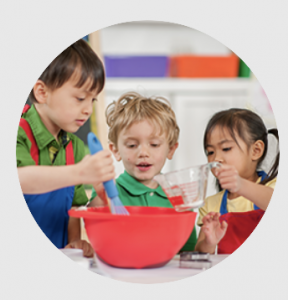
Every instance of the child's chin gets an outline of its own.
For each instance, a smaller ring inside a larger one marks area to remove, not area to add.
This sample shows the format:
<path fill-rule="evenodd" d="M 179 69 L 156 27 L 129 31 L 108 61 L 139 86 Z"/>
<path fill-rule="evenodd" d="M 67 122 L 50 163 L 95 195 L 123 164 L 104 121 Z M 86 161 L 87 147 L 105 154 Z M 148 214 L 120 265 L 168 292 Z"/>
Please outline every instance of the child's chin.
<path fill-rule="evenodd" d="M 149 176 L 137 176 L 136 179 L 137 177 L 138 181 L 152 181 L 153 177 Z"/>
<path fill-rule="evenodd" d="M 67 130 L 63 130 L 70 133 L 75 133 L 82 127 L 76 127 L 78 128 L 73 127 L 75 128 L 67 128 Z"/>

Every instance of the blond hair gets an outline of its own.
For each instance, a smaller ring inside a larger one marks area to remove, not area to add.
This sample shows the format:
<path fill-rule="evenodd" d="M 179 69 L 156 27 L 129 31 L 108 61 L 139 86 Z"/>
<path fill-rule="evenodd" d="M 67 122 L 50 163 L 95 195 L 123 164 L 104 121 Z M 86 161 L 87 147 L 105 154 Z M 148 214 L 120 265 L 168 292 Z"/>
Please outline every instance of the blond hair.
<path fill-rule="evenodd" d="M 106 115 L 106 121 L 109 127 L 108 139 L 117 147 L 117 141 L 120 131 L 129 128 L 133 123 L 148 120 L 156 127 L 158 127 L 160 131 L 160 135 L 165 134 L 170 147 L 177 143 L 179 136 L 179 128 L 177 124 L 175 114 L 168 100 L 163 97 L 149 97 L 151 98 L 144 97 L 135 92 L 128 92 L 120 97 L 117 101 L 114 101 L 108 105 L 105 113 Z"/>

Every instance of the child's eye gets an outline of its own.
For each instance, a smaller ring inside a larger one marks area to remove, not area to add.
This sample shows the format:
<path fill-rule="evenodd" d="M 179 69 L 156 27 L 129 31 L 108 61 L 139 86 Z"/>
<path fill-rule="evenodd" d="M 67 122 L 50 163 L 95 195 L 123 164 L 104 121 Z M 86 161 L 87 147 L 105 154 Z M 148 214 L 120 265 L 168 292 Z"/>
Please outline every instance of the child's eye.
<path fill-rule="evenodd" d="M 209 156 L 214 154 L 214 152 L 212 151 L 206 151 L 206 155 Z"/>
<path fill-rule="evenodd" d="M 134 144 L 130 144 L 126 146 L 129 148 L 135 148 L 137 146 Z"/>
<path fill-rule="evenodd" d="M 151 144 L 152 147 L 158 147 L 160 145 L 158 144 Z"/>
<path fill-rule="evenodd" d="M 231 150 L 231 147 L 227 147 L 229 148 L 223 148 L 222 150 L 226 152 Z"/>
<path fill-rule="evenodd" d="M 84 98 L 78 98 L 77 96 L 77 100 L 80 101 L 84 101 L 86 99 Z"/>

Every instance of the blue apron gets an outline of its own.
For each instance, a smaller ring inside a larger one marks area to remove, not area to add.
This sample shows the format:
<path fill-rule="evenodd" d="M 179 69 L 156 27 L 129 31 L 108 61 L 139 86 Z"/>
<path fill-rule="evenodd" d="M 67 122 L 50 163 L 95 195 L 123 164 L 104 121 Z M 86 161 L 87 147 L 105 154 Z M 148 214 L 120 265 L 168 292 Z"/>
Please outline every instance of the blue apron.
<path fill-rule="evenodd" d="M 228 213 L 227 208 L 227 202 L 228 190 L 225 190 L 224 194 L 223 195 L 221 204 L 220 209 L 220 214 L 223 215 L 227 213 Z M 259 175 L 257 176 L 261 177 L 261 181 L 263 181 L 267 176 L 267 175 L 264 171 L 260 171 L 256 173 Z M 256 210 L 260 208 L 258 207 L 257 207 L 254 203 L 254 210 Z"/>
<path fill-rule="evenodd" d="M 27 194 L 23 194 L 29 209 L 36 222 L 43 232 L 57 248 L 63 248 L 67 245 L 68 241 L 68 223 L 69 219 L 68 210 L 71 208 L 74 194 L 74 186 L 72 186 L 50 192 L 42 194 L 37 194 L 33 195 Z"/>

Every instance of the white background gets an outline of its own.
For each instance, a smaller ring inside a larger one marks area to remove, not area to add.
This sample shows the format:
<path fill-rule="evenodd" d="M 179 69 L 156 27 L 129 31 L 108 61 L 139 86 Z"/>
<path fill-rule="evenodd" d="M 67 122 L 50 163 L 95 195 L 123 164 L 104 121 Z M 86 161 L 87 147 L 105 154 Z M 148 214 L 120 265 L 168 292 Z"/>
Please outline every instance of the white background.
<path fill-rule="evenodd" d="M 1 278 L 0 299 L 137 299 L 174 299 L 183 298 L 198 299 L 216 298 L 229 299 L 287 299 L 288 292 L 287 283 L 287 200 L 284 178 L 284 166 L 287 166 L 287 128 L 288 46 L 287 1 L 217 1 L 213 0 L 191 1 L 130 0 L 122 1 L 73 1 L 51 1 L 43 3 L 36 1 L 2 1 L 0 10 L 1 50 L 0 63 L 2 107 L 1 112 L 1 172 L 1 248 L 0 253 L 1 261 L 0 272 Z M 278 127 L 281 141 L 280 148 L 282 155 L 277 185 L 270 205 L 260 224 L 243 246 L 230 257 L 215 267 L 199 275 L 181 281 L 164 284 L 147 285 L 122 283 L 92 273 L 77 265 L 54 247 L 45 237 L 32 218 L 23 198 L 16 173 L 15 150 L 17 128 L 22 108 L 32 86 L 45 67 L 64 49 L 76 40 L 91 32 L 114 24 L 137 20 L 154 20 L 178 23 L 195 28 L 211 36 L 229 48 L 242 58 L 252 70 L 265 90 L 273 108 Z"/>
<path fill-rule="evenodd" d="M 104 28 L 100 31 L 101 49 L 103 55 L 177 55 L 191 53 L 195 55 L 230 55 L 231 51 L 227 47 L 211 37 L 190 27 L 183 26 L 174 23 L 152 22 L 141 22 L 125 23 L 118 24 Z M 131 43 L 131 36 L 133 40 Z"/>

